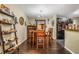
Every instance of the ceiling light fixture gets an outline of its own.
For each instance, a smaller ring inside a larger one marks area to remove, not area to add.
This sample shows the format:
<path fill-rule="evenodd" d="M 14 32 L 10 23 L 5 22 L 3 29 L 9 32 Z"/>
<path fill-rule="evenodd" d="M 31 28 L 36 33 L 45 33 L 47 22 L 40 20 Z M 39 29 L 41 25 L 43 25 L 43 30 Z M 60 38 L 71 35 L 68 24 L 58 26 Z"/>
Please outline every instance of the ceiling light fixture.
<path fill-rule="evenodd" d="M 43 17 L 43 12 L 42 14 L 43 10 L 38 11 L 40 12 L 38 16 L 39 17 Z"/>
<path fill-rule="evenodd" d="M 41 13 L 44 11 L 40 10 L 40 14 Z"/>

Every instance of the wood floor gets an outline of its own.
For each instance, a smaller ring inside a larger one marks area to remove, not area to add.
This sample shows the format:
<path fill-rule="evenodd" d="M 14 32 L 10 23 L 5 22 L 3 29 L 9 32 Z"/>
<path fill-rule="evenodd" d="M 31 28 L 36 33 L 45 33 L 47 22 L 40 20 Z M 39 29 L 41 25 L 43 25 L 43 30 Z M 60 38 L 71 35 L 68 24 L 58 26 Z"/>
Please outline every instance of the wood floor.
<path fill-rule="evenodd" d="M 27 41 L 26 41 L 22 44 L 19 46 L 19 51 L 18 52 L 14 52 L 14 54 L 72 54 L 64 48 L 58 43 L 54 40 L 53 39 L 49 47 L 48 45 L 48 48 L 43 48 L 45 49 L 41 48 L 38 49 L 34 47 L 32 48 L 30 44 L 27 44 Z"/>

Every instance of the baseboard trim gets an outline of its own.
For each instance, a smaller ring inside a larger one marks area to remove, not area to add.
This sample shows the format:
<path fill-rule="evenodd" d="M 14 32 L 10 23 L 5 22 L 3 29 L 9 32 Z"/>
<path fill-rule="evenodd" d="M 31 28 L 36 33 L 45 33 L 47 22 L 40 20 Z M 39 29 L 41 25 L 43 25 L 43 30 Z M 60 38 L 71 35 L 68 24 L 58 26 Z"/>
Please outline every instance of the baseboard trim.
<path fill-rule="evenodd" d="M 28 39 L 24 40 L 20 42 L 18 42 L 19 47 L 23 42 L 24 42 Z"/>
<path fill-rule="evenodd" d="M 75 54 L 75 53 L 71 51 L 71 50 L 66 47 L 64 48 L 67 49 L 70 53 Z"/>

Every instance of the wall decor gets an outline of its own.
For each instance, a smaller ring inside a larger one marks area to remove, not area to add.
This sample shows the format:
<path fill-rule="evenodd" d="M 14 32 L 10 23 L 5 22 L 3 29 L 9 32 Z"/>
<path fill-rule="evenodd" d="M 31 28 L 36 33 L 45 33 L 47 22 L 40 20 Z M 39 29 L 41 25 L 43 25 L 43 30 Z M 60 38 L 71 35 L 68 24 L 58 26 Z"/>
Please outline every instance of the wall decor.
<path fill-rule="evenodd" d="M 24 23 L 24 18 L 22 17 L 19 18 L 19 22 L 22 26 Z"/>

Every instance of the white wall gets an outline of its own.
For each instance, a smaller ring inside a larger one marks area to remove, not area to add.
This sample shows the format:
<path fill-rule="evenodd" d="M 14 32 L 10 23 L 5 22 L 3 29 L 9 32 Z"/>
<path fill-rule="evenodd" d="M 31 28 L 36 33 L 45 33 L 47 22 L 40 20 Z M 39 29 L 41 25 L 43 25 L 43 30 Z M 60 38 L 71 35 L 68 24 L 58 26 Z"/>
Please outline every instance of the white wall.
<path fill-rule="evenodd" d="M 34 18 L 30 18 L 29 17 L 28 22 L 30 26 L 30 22 L 32 25 L 36 24 L 35 19 Z"/>
<path fill-rule="evenodd" d="M 28 19 L 26 15 L 27 14 L 23 14 L 25 13 L 19 9 L 17 9 L 19 8 L 13 5 L 5 5 L 8 7 L 13 11 L 17 18 L 18 24 L 16 25 L 17 35 L 19 43 L 21 43 L 27 39 L 27 26 L 25 26 L 25 24 L 25 23 L 24 24 L 24 25 L 21 25 L 20 25 L 19 21 L 19 17 L 23 17 L 24 18 L 24 22 L 27 24 L 28 24 Z"/>
<path fill-rule="evenodd" d="M 57 16 L 55 14 L 53 17 L 49 19 L 49 23 L 48 27 L 51 28 L 53 28 L 53 38 L 56 39 L 56 28 L 57 20 L 56 22 L 57 18 L 56 20 Z M 52 25 L 52 23 L 54 20 L 54 25 Z"/>
<path fill-rule="evenodd" d="M 65 34 L 65 47 L 72 53 L 79 53 L 79 32 L 73 31 L 67 31 L 66 29 Z"/>

